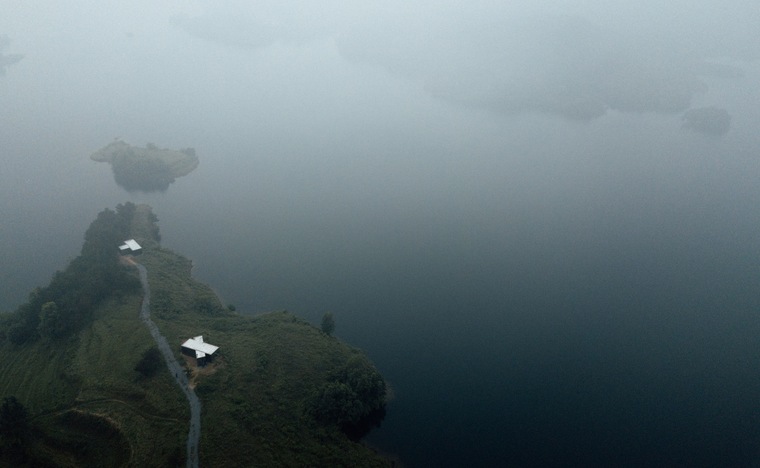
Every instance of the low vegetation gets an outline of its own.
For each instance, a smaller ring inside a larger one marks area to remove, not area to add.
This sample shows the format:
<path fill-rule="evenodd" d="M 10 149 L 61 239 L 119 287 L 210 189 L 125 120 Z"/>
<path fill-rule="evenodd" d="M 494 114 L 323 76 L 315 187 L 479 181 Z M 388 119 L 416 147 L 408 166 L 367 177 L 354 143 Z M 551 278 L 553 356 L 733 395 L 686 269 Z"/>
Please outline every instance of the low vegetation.
<path fill-rule="evenodd" d="M 389 462 L 347 436 L 345 430 L 366 417 L 384 410 L 385 382 L 365 355 L 288 312 L 275 312 L 251 317 L 238 314 L 223 306 L 210 288 L 192 280 L 191 261 L 159 246 L 155 217 L 147 206 L 127 204 L 93 222 L 97 233 L 105 219 L 123 222 L 119 217 L 130 214 L 127 232 L 143 246 L 144 253 L 136 259 L 147 267 L 152 294 L 151 315 L 180 358 L 179 346 L 187 338 L 202 334 L 205 340 L 220 347 L 216 360 L 201 372 L 195 372 L 193 360 L 185 361 L 202 404 L 201 466 L 387 466 Z M 190 414 L 186 400 L 158 354 L 148 331 L 138 318 L 141 297 L 133 267 L 116 262 L 112 270 L 128 287 L 111 286 L 111 294 L 105 293 L 107 283 L 99 283 L 85 313 L 69 308 L 68 302 L 44 288 L 4 321 L 0 329 L 0 396 L 21 406 L 29 429 L 21 439 L 2 436 L 0 463 L 33 466 L 182 466 Z M 56 326 L 39 326 L 62 314 L 76 315 L 77 326 L 58 333 Z M 25 339 L 12 339 L 20 323 L 28 328 Z M 118 240 L 110 244 L 110 257 L 116 257 L 116 248 L 125 236 L 118 230 Z M 69 287 L 83 289 L 74 276 Z"/>

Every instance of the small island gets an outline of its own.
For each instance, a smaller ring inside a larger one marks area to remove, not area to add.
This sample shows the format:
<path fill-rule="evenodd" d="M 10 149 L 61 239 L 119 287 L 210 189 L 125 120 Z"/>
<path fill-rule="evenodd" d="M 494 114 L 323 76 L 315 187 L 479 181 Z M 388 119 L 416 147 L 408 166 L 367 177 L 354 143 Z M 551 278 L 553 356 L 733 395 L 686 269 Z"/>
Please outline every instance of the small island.
<path fill-rule="evenodd" d="M 724 109 L 713 106 L 691 109 L 684 113 L 682 119 L 684 128 L 706 135 L 716 137 L 722 136 L 729 131 L 731 123 L 731 115 Z"/>
<path fill-rule="evenodd" d="M 107 162 L 111 164 L 116 183 L 130 192 L 137 191 L 149 192 L 158 191 L 165 191 L 175 179 L 186 175 L 194 170 L 200 164 L 193 148 L 187 148 L 179 150 L 160 148 L 150 142 L 144 147 L 136 147 L 118 139 L 90 155 L 91 159 L 98 162 Z"/>
<path fill-rule="evenodd" d="M 0 76 L 5 75 L 6 69 L 10 66 L 22 60 L 24 56 L 19 54 L 5 54 L 1 52 L 6 46 L 10 44 L 10 39 L 6 36 L 0 34 Z"/>

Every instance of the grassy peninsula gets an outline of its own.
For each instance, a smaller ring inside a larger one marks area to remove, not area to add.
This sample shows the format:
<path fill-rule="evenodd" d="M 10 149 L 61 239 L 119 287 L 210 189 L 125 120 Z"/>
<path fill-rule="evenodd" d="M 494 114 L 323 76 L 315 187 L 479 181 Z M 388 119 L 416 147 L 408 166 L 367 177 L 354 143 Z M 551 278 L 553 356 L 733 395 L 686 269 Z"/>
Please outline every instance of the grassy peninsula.
<path fill-rule="evenodd" d="M 177 151 L 158 147 L 150 142 L 144 148 L 130 145 L 123 141 L 117 140 L 90 155 L 91 160 L 102 162 L 107 162 L 111 164 L 115 180 L 119 185 L 130 191 L 165 191 L 175 179 L 186 175 L 193 171 L 198 165 L 199 161 L 193 148 L 182 149 Z"/>
<path fill-rule="evenodd" d="M 117 245 L 132 236 L 143 246 L 143 254 L 135 259 L 147 267 L 152 295 L 152 318 L 184 364 L 203 406 L 200 466 L 389 466 L 388 461 L 346 435 L 346 429 L 360 424 L 364 418 L 384 410 L 385 382 L 365 355 L 286 311 L 247 317 L 224 308 L 210 288 L 192 279 L 190 260 L 160 246 L 156 218 L 148 206 L 127 204 L 102 212 L 86 232 L 82 254 L 63 271 L 56 273 L 48 286 L 35 290 L 26 303 L 0 321 L 0 399 L 0 465 L 37 466 L 184 466 L 189 419 L 187 401 L 165 366 L 146 327 L 138 318 L 142 295 L 135 269 L 116 255 Z M 214 363 L 200 369 L 180 354 L 180 343 L 196 334 L 220 347 Z"/>

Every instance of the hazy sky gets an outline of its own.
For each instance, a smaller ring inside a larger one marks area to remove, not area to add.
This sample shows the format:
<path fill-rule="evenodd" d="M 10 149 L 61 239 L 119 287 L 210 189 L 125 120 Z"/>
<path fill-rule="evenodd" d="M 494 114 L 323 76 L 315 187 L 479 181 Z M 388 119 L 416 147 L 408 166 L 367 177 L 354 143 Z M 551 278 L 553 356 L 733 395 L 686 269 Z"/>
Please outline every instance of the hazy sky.
<path fill-rule="evenodd" d="M 0 22 L 0 59 L 5 67 L 0 79 L 0 139 L 3 145 L 2 210 L 6 242 L 39 237 L 39 228 L 10 234 L 11 225 L 21 225 L 43 212 L 75 234 L 93 214 L 74 193 L 94 190 L 72 181 L 91 169 L 87 156 L 117 136 L 137 145 L 152 142 L 164 147 L 196 147 L 202 162 L 197 174 L 224 174 L 227 198 L 255 186 L 257 197 L 284 211 L 322 204 L 348 205 L 348 210 L 373 205 L 408 212 L 422 199 L 453 198 L 465 209 L 474 209 L 472 193 L 480 190 L 483 203 L 498 203 L 497 187 L 509 187 L 515 197 L 535 197 L 526 187 L 576 187 L 607 183 L 604 176 L 619 169 L 611 162 L 591 167 L 583 155 L 610 131 L 630 126 L 627 137 L 635 141 L 645 128 L 679 132 L 682 113 L 690 107 L 716 106 L 732 115 L 730 137 L 750 148 L 755 140 L 751 117 L 758 94 L 746 95 L 746 70 L 760 54 L 760 9 L 755 2 L 502 2 L 297 2 L 219 2 L 212 7 L 202 2 L 4 2 Z M 75 222 L 54 209 L 68 198 L 81 215 Z M 87 180 L 104 188 L 113 182 L 97 175 Z M 740 98 L 729 90 L 745 86 Z M 35 180 L 50 190 L 36 190 Z M 80 241 L 73 235 L 61 244 Z"/>
<path fill-rule="evenodd" d="M 214 136 L 229 141 L 250 138 L 264 154 L 270 145 L 294 144 L 293 158 L 313 158 L 300 151 L 328 141 L 330 146 L 372 146 L 396 132 L 433 142 L 449 139 L 449 144 L 467 147 L 474 140 L 490 144 L 481 132 L 485 125 L 522 126 L 521 120 L 495 121 L 480 111 L 506 117 L 537 112 L 585 121 L 595 119 L 611 110 L 627 112 L 654 111 L 675 117 L 693 105 L 722 105 L 706 84 L 715 76 L 741 76 L 742 61 L 760 56 L 759 7 L 753 2 L 667 2 L 516 2 L 363 2 L 360 7 L 351 2 L 222 2 L 211 7 L 199 2 L 9 2 L 4 3 L 0 34 L 9 39 L 0 54 L 25 56 L 0 76 L 0 126 L 6 141 L 46 142 L 66 154 L 90 152 L 117 136 L 139 145 L 149 140 L 170 147 L 198 146 L 209 159 L 216 153 L 202 146 Z M 64 150 L 62 140 L 79 144 Z"/>
<path fill-rule="evenodd" d="M 209 6 L 203 2 L 31 2 L 5 1 L 0 19 L 0 64 L 0 140 L 3 144 L 2 207 L 6 220 L 24 213 L 47 212 L 84 186 L 73 183 L 86 167 L 88 155 L 117 136 L 137 145 L 152 142 L 165 147 L 197 147 L 202 171 L 225 173 L 229 196 L 256 183 L 257 194 L 283 209 L 336 200 L 354 207 L 383 200 L 401 210 L 420 199 L 447 196 L 469 204 L 468 193 L 493 186 L 581 187 L 603 181 L 613 166 L 583 166 L 578 159 L 609 130 L 630 127 L 628 138 L 636 140 L 644 128 L 678 133 L 684 110 L 712 105 L 732 115 L 730 136 L 749 149 L 755 140 L 751 117 L 758 94 L 747 95 L 746 75 L 760 55 L 760 6 L 755 2 L 489 2 L 312 2 L 308 1 L 222 2 Z M 55 197 L 30 185 L 42 175 Z M 82 219 L 92 219 L 92 210 L 83 208 Z M 744 86 L 741 97 L 730 91 Z M 71 221 L 71 232 L 82 228 Z"/>
<path fill-rule="evenodd" d="M 336 112 L 356 112 L 351 99 L 386 101 L 387 85 L 372 82 L 402 80 L 396 87 L 417 86 L 448 102 L 502 112 L 542 111 L 586 119 L 601 115 L 605 110 L 678 112 L 688 108 L 696 94 L 704 92 L 703 74 L 733 71 L 709 69 L 703 61 L 757 58 L 760 54 L 760 9 L 755 2 L 586 2 L 364 2 L 360 5 L 338 1 L 222 2 L 211 7 L 199 2 L 129 2 L 74 2 L 6 2 L 0 32 L 12 39 L 7 52 L 25 54 L 24 63 L 14 65 L 14 75 L 4 78 L 4 86 L 30 108 L 101 113 L 142 108 L 149 118 L 158 112 L 181 125 L 183 116 L 216 111 L 235 117 L 261 108 L 299 113 L 302 102 L 341 89 L 344 108 L 332 108 Z"/>

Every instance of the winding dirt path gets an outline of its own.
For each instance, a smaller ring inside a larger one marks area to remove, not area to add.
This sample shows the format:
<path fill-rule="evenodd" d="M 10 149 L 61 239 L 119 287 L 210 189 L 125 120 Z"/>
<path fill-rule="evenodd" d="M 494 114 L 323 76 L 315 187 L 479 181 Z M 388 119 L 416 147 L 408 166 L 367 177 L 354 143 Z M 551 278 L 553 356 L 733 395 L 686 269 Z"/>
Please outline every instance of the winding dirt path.
<path fill-rule="evenodd" d="M 199 468 L 198 450 L 201 428 L 200 420 L 201 408 L 201 403 L 194 391 L 190 386 L 187 376 L 175 357 L 165 337 L 161 335 L 157 325 L 150 319 L 150 290 L 147 277 L 147 269 L 142 265 L 131 260 L 138 270 L 144 294 L 140 314 L 140 318 L 148 328 L 160 351 L 163 356 L 169 370 L 188 399 L 191 413 L 190 426 L 187 442 L 187 468 Z"/>

